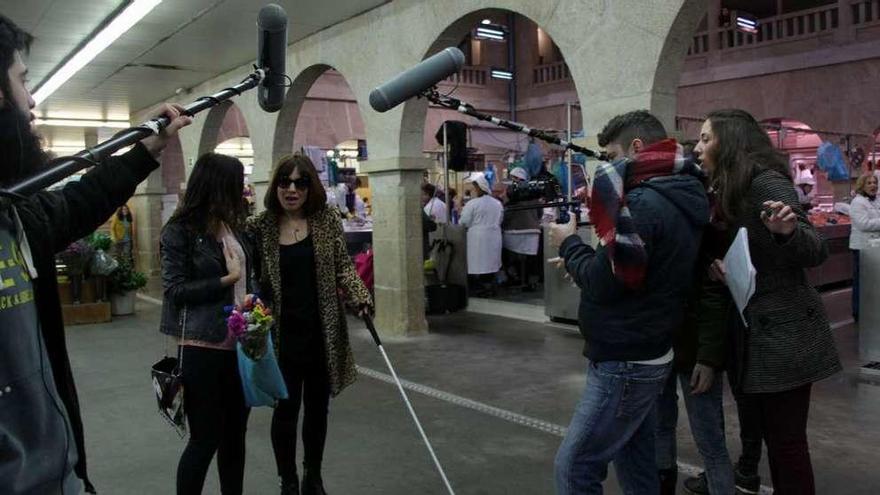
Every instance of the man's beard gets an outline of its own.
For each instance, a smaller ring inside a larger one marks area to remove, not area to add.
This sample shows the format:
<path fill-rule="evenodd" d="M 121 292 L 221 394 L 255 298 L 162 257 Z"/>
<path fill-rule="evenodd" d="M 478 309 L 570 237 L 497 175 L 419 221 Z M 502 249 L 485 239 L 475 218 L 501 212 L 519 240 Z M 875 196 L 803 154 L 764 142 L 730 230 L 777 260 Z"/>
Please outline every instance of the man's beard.
<path fill-rule="evenodd" d="M 39 136 L 32 131 L 28 116 L 13 106 L 8 105 L 0 105 L 0 187 L 8 187 L 17 181 L 34 173 L 45 166 L 48 161 L 48 156 L 42 149 Z"/>

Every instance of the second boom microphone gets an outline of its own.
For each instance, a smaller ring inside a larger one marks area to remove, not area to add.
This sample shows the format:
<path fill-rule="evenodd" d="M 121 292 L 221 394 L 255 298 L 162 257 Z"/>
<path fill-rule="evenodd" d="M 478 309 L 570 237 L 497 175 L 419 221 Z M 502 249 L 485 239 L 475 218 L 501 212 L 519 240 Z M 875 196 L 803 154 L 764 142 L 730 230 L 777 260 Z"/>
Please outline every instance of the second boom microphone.
<path fill-rule="evenodd" d="M 374 89 L 369 96 L 369 101 L 372 108 L 378 112 L 386 112 L 408 99 L 418 95 L 425 90 L 430 88 L 447 77 L 459 71 L 464 64 L 465 56 L 458 48 L 450 47 L 428 58 Z"/>

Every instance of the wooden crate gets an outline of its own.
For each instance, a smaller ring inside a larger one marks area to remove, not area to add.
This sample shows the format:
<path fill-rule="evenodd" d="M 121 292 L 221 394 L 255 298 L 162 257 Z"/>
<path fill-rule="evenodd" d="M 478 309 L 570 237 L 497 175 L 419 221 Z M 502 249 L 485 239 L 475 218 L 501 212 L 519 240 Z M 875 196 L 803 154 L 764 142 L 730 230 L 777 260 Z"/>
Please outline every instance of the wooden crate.
<path fill-rule="evenodd" d="M 104 323 L 112 320 L 110 302 L 98 302 L 96 303 L 70 304 L 63 304 L 62 307 L 64 325 L 70 325 Z"/>

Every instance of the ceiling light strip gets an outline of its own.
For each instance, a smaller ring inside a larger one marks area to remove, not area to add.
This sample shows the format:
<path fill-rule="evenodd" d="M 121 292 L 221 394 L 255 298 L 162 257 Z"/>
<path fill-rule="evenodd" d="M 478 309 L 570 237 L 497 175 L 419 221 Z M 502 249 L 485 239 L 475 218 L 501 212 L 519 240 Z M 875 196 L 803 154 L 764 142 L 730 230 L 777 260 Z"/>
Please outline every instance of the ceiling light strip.
<path fill-rule="evenodd" d="M 47 79 L 39 85 L 33 97 L 37 105 L 44 101 L 68 80 L 123 34 L 136 24 L 163 0 L 135 0 L 116 16 L 102 29 L 95 35 Z"/>
<path fill-rule="evenodd" d="M 105 121 L 97 120 L 75 119 L 55 119 L 51 118 L 47 119 L 41 119 L 39 118 L 34 121 L 37 126 L 53 126 L 76 127 L 92 127 L 119 128 L 123 129 L 131 127 L 130 123 L 127 121 Z"/>

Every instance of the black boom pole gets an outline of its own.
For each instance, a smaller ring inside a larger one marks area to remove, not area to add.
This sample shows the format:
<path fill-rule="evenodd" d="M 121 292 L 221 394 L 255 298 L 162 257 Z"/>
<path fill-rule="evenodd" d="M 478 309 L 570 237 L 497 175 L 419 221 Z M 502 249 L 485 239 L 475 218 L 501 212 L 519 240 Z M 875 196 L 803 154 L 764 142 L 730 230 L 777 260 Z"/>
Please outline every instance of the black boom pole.
<path fill-rule="evenodd" d="M 18 182 L 6 189 L 0 189 L 0 197 L 22 198 L 44 189 L 70 176 L 83 169 L 97 164 L 120 149 L 136 143 L 149 136 L 157 134 L 170 123 L 169 117 L 161 116 L 148 121 L 138 126 L 123 130 L 110 139 L 95 146 L 68 157 L 61 157 L 50 163 L 50 167 Z M 183 115 L 192 116 L 255 87 L 265 78 L 266 72 L 262 69 L 257 69 L 237 85 L 226 88 L 213 95 L 201 97 L 183 108 Z"/>

